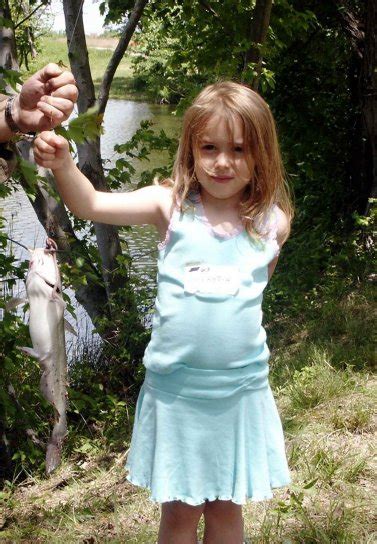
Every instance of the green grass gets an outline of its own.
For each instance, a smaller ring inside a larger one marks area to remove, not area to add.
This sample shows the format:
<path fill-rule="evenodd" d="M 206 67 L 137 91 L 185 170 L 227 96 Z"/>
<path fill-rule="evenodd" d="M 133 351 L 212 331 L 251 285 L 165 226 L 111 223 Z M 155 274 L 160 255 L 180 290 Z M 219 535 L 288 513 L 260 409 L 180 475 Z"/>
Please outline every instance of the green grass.
<path fill-rule="evenodd" d="M 137 78 L 134 78 L 129 54 L 126 52 L 117 69 L 111 87 L 110 98 L 147 101 L 152 99 L 146 92 L 140 93 L 137 89 Z M 41 68 L 49 62 L 53 62 L 57 63 L 61 61 L 67 66 L 69 66 L 67 51 L 67 46 L 65 38 L 53 35 L 41 38 L 40 45 L 40 51 L 36 59 L 30 62 L 29 72 L 33 73 Z M 88 51 L 93 82 L 97 93 L 104 73 L 112 54 L 111 50 L 96 49 L 89 46 Z M 23 77 L 27 77 L 28 73 L 23 70 Z"/>

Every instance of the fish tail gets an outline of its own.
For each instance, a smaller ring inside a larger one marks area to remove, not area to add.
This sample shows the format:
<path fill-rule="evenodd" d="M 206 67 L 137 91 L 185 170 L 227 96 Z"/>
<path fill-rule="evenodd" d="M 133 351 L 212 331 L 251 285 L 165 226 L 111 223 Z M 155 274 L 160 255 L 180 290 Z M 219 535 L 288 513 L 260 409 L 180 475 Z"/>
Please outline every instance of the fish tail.
<path fill-rule="evenodd" d="M 60 465 L 61 461 L 62 452 L 62 448 L 64 440 L 67 435 L 67 426 L 65 414 L 61 415 L 64 417 L 59 417 L 59 412 L 55 409 L 57 420 L 55 424 L 51 435 L 47 445 L 46 458 L 46 474 L 49 475 Z"/>

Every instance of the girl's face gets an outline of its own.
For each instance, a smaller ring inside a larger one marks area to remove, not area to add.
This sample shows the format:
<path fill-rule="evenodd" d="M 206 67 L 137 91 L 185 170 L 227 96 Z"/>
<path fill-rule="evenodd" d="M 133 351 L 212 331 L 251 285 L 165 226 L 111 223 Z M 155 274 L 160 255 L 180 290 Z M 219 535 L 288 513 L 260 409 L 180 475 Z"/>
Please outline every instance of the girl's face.
<path fill-rule="evenodd" d="M 229 129 L 226 121 L 223 116 L 216 114 L 210 118 L 198 143 L 198 151 L 195 157 L 195 174 L 203 192 L 208 196 L 223 200 L 232 199 L 241 199 L 245 188 L 251 180 L 254 168 L 254 162 L 247 161 L 246 144 L 243 140 L 243 126 L 240 117 L 234 117 L 233 128 L 233 134 L 229 134 Z"/>

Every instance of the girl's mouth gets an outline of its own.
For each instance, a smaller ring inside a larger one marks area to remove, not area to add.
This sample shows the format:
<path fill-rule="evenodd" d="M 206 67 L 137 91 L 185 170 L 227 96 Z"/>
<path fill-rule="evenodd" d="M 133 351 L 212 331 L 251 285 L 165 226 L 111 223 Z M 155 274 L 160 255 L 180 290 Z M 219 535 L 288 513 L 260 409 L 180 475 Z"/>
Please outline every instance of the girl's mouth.
<path fill-rule="evenodd" d="M 211 179 L 216 182 L 219 183 L 226 183 L 232 179 L 233 179 L 233 176 L 211 176 Z"/>

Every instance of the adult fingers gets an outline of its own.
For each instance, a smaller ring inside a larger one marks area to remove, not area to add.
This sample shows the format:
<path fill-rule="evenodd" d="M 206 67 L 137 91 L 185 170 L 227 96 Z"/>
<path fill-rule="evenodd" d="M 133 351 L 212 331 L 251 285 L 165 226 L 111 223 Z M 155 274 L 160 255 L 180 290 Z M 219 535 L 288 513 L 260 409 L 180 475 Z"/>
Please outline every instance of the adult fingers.
<path fill-rule="evenodd" d="M 40 119 L 39 126 L 39 130 L 46 129 L 56 128 L 55 127 L 63 122 L 65 118 L 62 112 L 53 106 L 45 103 L 40 103 L 39 110 L 43 113 L 44 117 Z"/>
<path fill-rule="evenodd" d="M 50 93 L 66 85 L 75 85 L 75 80 L 72 73 L 68 71 L 63 71 L 65 72 L 61 72 L 58 76 L 52 77 L 45 83 L 46 90 Z"/>
<path fill-rule="evenodd" d="M 63 69 L 58 65 L 55 63 L 49 63 L 40 70 L 36 73 L 38 77 L 43 83 L 47 83 L 51 78 L 55 78 L 63 73 Z"/>
<path fill-rule="evenodd" d="M 61 98 L 51 97 L 43 97 L 37 104 L 38 109 L 52 122 L 58 122 L 60 123 L 69 117 L 73 109 L 73 103 L 69 100 Z"/>
<path fill-rule="evenodd" d="M 76 102 L 79 94 L 78 89 L 75 84 L 65 84 L 62 86 L 50 93 L 50 96 L 55 97 L 67 99 L 73 102 Z"/>

